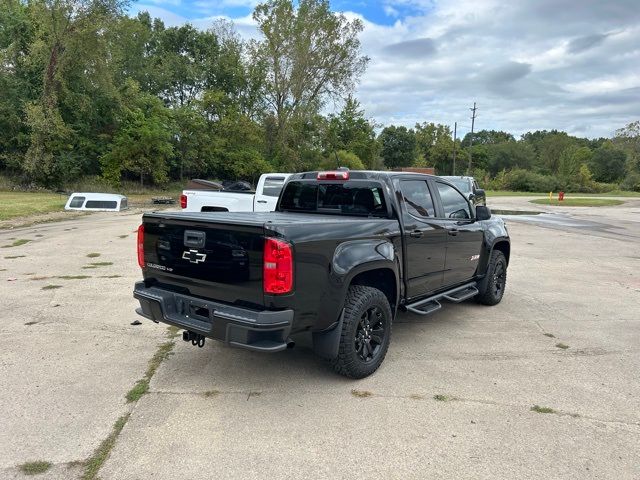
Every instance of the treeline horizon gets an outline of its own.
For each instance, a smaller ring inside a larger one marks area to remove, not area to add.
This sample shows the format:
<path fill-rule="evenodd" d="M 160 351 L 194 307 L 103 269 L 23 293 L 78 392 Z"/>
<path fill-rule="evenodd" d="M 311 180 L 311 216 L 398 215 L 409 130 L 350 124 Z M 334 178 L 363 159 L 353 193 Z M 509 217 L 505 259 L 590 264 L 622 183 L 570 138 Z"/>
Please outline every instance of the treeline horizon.
<path fill-rule="evenodd" d="M 124 181 L 159 187 L 191 178 L 238 179 L 254 182 L 260 174 L 272 171 L 293 172 L 345 166 L 354 169 L 391 169 L 403 167 L 434 167 L 438 175 L 453 174 L 454 140 L 450 126 L 426 121 L 411 127 L 379 124 L 365 114 L 353 92 L 370 59 L 363 55 L 358 37 L 364 25 L 332 11 L 327 0 L 271 0 L 256 6 L 253 15 L 262 38 L 258 40 L 243 40 L 230 22 L 218 21 L 204 31 L 187 24 L 172 28 L 145 12 L 133 17 L 126 16 L 127 3 L 121 0 L 4 0 L 0 15 L 0 165 L 0 174 L 21 187 L 60 188 L 87 180 L 118 188 Z M 474 174 L 486 188 L 533 191 L 556 190 L 598 192 L 620 189 L 640 191 L 640 121 L 619 128 L 612 138 L 586 139 L 555 130 L 528 132 L 517 139 L 507 131 L 481 130 L 456 141 L 456 174 Z M 322 114 L 330 101 L 343 106 L 336 114 Z"/>

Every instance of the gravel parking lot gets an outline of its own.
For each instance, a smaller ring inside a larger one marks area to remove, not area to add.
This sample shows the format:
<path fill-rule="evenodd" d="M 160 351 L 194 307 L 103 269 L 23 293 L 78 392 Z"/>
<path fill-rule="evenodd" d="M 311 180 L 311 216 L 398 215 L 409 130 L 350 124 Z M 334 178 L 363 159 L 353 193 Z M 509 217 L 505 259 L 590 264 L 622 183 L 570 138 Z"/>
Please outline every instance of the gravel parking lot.
<path fill-rule="evenodd" d="M 137 326 L 132 288 L 139 275 L 135 254 L 135 234 L 139 213 L 97 214 L 77 219 L 0 232 L 0 411 L 0 478 L 24 478 L 25 462 L 50 461 L 50 469 L 35 478 L 90 478 L 92 464 L 102 479 L 319 478 L 545 478 L 640 479 L 640 199 L 627 199 L 622 207 L 554 208 L 529 204 L 526 197 L 504 197 L 490 200 L 492 208 L 552 211 L 554 215 L 507 216 L 513 244 L 506 296 L 499 306 L 451 305 L 426 318 L 402 314 L 395 323 L 391 347 L 381 370 L 365 380 L 353 381 L 335 375 L 304 346 L 270 356 L 228 348 L 209 340 L 202 350 L 171 336 L 165 327 L 144 320 Z M 132 403 L 125 396 L 147 372 L 150 360 L 162 345 L 172 350 L 153 373 L 148 392 Z M 120 417 L 121 432 L 106 443 Z"/>

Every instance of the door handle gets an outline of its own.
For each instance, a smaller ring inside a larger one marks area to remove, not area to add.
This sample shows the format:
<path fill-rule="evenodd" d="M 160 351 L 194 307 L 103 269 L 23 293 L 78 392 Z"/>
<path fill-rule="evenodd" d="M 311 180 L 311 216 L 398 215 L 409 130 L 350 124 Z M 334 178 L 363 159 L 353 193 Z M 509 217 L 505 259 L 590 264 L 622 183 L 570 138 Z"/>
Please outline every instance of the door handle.
<path fill-rule="evenodd" d="M 422 237 L 423 234 L 421 230 L 415 230 L 411 232 L 410 233 L 410 237 L 414 238 L 418 238 Z"/>
<path fill-rule="evenodd" d="M 458 231 L 457 229 L 453 228 L 449 229 L 447 229 L 447 231 L 448 235 L 455 236 L 457 235 Z"/>
<path fill-rule="evenodd" d="M 265 200 L 257 200 L 257 203 L 267 203 L 267 201 Z"/>

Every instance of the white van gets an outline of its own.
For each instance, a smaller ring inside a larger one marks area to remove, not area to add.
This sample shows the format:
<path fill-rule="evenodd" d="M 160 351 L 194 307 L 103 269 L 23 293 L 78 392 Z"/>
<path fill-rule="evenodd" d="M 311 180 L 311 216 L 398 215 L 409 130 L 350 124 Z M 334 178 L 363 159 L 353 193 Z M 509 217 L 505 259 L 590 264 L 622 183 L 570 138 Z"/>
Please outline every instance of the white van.
<path fill-rule="evenodd" d="M 65 206 L 65 210 L 94 211 L 120 211 L 128 208 L 127 201 L 127 197 L 119 194 L 95 193 L 73 193 L 70 196 Z"/>

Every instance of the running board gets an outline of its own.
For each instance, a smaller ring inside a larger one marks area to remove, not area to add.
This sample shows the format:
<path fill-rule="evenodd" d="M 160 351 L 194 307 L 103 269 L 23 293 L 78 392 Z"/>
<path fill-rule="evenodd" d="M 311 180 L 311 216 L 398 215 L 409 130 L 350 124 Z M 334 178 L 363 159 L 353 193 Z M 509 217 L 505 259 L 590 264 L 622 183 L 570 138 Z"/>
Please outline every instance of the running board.
<path fill-rule="evenodd" d="M 473 297 L 479 293 L 475 282 L 472 282 L 421 300 L 405 306 L 406 310 L 419 315 L 428 315 L 440 309 L 441 307 L 439 300 L 444 299 L 455 303 L 459 303 Z"/>

